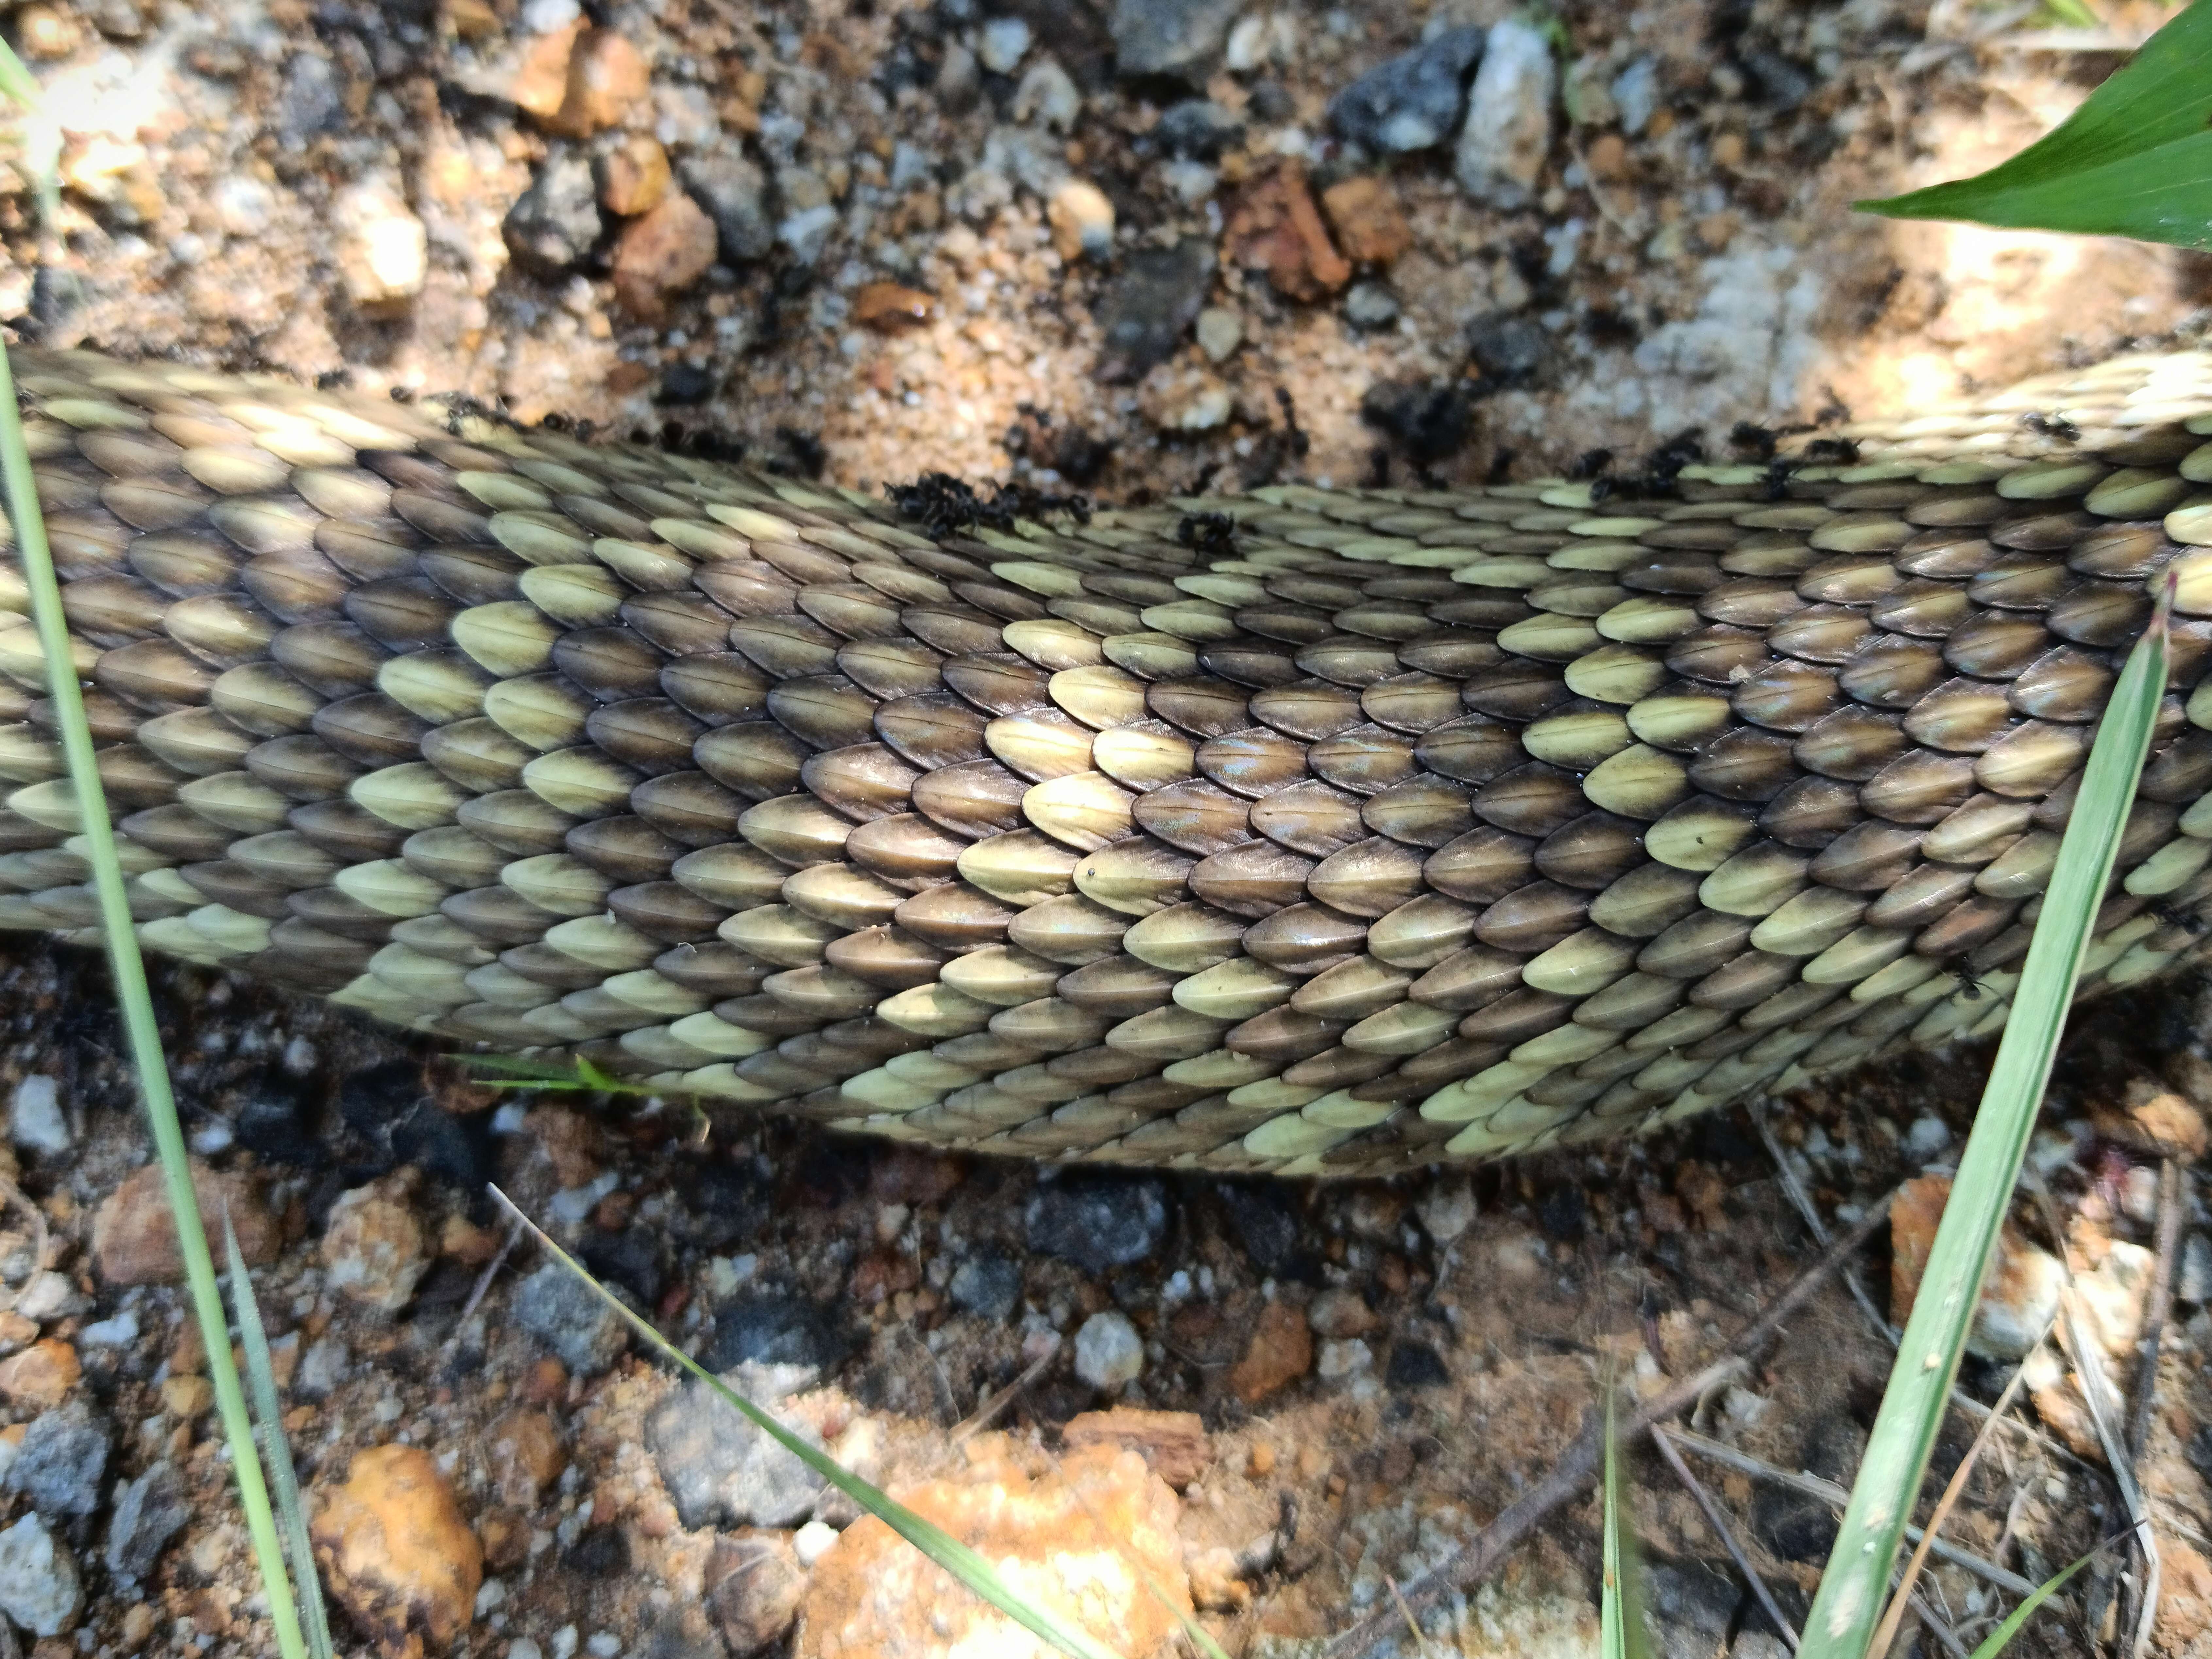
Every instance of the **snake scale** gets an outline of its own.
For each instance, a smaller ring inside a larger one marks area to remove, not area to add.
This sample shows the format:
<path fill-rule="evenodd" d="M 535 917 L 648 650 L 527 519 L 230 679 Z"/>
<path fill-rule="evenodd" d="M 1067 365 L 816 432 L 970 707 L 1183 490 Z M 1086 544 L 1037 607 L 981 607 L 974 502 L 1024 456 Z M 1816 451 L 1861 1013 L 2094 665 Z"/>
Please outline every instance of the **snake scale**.
<path fill-rule="evenodd" d="M 880 500 L 684 454 L 502 424 L 459 404 L 402 404 L 87 353 L 23 350 L 18 369 L 36 471 L 143 945 L 305 991 L 451 1043 L 589 1060 L 669 1092 L 722 1097 L 908 1140 L 1025 1157 L 1295 1175 L 1368 1174 L 1596 1139 L 2002 1024 L 2096 720 L 2160 582 L 2178 576 L 2173 678 L 2085 971 L 2085 992 L 2138 981 L 2194 952 L 2212 872 L 2212 354 L 2128 356 L 1949 409 L 1790 439 L 1780 459 L 1467 489 L 1332 492 L 1293 485 L 1077 518 L 919 526 Z M 100 939 L 20 570 L 0 561 L 0 926 Z"/>

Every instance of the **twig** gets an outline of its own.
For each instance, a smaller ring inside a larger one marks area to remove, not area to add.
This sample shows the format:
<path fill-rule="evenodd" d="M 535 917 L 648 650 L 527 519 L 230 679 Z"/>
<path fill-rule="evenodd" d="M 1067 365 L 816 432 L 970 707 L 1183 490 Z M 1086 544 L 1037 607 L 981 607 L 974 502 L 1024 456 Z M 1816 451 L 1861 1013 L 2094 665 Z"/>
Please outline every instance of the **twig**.
<path fill-rule="evenodd" d="M 2061 1339 L 2077 1372 L 2081 1394 L 2145 1561 L 2145 1599 L 2132 1650 L 2139 1659 L 2148 1636 L 2148 1620 L 2155 1615 L 2160 1570 L 2148 1506 L 2107 1406 L 2118 1399 L 2093 1342 L 2086 1339 L 2076 1315 L 2077 1292 L 2070 1279 L 2061 1294 Z"/>
<path fill-rule="evenodd" d="M 2016 1398 L 2027 1374 L 2028 1362 L 2033 1358 L 2048 1334 L 2047 1328 L 2009 1379 L 1990 1418 L 1986 1419 L 1946 1486 L 1925 1526 L 1923 1536 L 1907 1561 L 1899 1581 L 1900 1591 L 1911 1594 L 1944 1523 L 1956 1503 L 1998 1423 Z M 1876 1659 L 1890 1651 L 1904 1608 L 1904 1595 L 1894 1595 L 1868 1652 Z"/>
<path fill-rule="evenodd" d="M 1749 1109 L 1753 1122 L 1775 1165 L 1783 1188 L 1818 1243 L 1826 1244 L 1829 1234 L 1826 1226 L 1768 1127 L 1759 1103 L 1753 1102 Z M 1893 1350 L 1902 1334 L 1880 1314 L 1853 1270 L 1845 1268 L 1843 1279 L 1874 1329 Z M 2016 1418 L 2002 1419 L 2008 1430 L 2038 1444 L 2045 1454 L 2074 1463 L 2094 1474 L 2094 1468 L 2035 1425 Z M 1949 1397 L 1952 1407 L 1982 1422 L 1997 1420 L 1990 1407 L 1974 1398 L 1954 1382 Z"/>
<path fill-rule="evenodd" d="M 2182 1171 L 2178 1163 L 2170 1158 L 2161 1164 L 2154 1275 L 2149 1291 L 2135 1391 L 2126 1430 L 2124 1449 L 2131 1473 L 2138 1481 L 2156 1398 L 2163 1328 L 2170 1316 L 2174 1266 L 2179 1250 L 2181 1224 L 2187 1208 Z M 2132 1624 L 2136 1632 L 2134 1652 L 2139 1659 L 2152 1627 L 2134 1599 L 2148 1584 L 2129 1586 L 2123 1597 L 2123 1627 Z"/>
<path fill-rule="evenodd" d="M 985 1401 L 975 1412 L 950 1431 L 951 1443 L 956 1445 L 987 1428 L 1012 1400 L 1040 1376 L 1060 1352 L 1060 1342 L 1056 1337 L 1051 1348 L 1042 1353 L 1018 1376 Z"/>
<path fill-rule="evenodd" d="M 1826 1246 L 1829 1231 L 1772 1132 L 1761 1102 L 1753 1101 L 1748 1109 L 1752 1121 L 1774 1166 L 1784 1194 L 1799 1213 L 1816 1243 Z M 1874 1328 L 1894 1348 L 1899 1334 L 1875 1306 L 1852 1266 L 1845 1264 L 1838 1276 Z"/>
<path fill-rule="evenodd" d="M 1799 1649 L 1799 1635 L 1773 1598 L 1757 1570 L 1738 1542 L 1722 1510 L 1680 1456 L 1667 1429 L 1655 1424 L 1651 1431 L 1653 1442 L 1669 1467 L 1700 1508 L 1772 1625 L 1793 1652 Z"/>
<path fill-rule="evenodd" d="M 1604 1440 L 1601 1416 L 1587 1412 L 1583 1429 L 1547 1475 L 1498 1515 L 1487 1528 L 1407 1588 L 1406 1601 L 1417 1616 L 1443 1601 L 1455 1588 L 1482 1580 L 1552 1512 L 1579 1494 L 1598 1474 Z M 1644 1402 L 1616 1427 L 1623 1444 L 1691 1407 L 1711 1388 L 1735 1374 L 1745 1362 L 1741 1356 L 1762 1344 L 1812 1298 L 1830 1277 L 1887 1221 L 1890 1196 L 1887 1194 L 1728 1343 L 1723 1358 Z M 1391 1610 L 1379 1610 L 1343 1632 L 1325 1648 L 1320 1659 L 1364 1659 L 1395 1626 Z"/>
<path fill-rule="evenodd" d="M 507 1233 L 500 1248 L 478 1276 L 457 1321 L 457 1329 L 466 1323 L 477 1310 L 501 1268 L 523 1235 L 523 1224 L 518 1220 L 511 1222 Z"/>
<path fill-rule="evenodd" d="M 1810 1474 L 1787 1471 L 1692 1431 L 1677 1429 L 1671 1431 L 1679 1445 L 1723 1467 L 1823 1499 L 1841 1508 L 1848 1502 L 1849 1492 L 1839 1484 Z M 1963 1569 L 2016 1596 L 2026 1597 L 2038 1587 L 2016 1574 L 1938 1538 L 1929 1552 L 1942 1560 Z M 1924 1534 L 1923 1529 L 1908 1524 L 1905 1529 L 1906 1537 L 1917 1544 Z"/>

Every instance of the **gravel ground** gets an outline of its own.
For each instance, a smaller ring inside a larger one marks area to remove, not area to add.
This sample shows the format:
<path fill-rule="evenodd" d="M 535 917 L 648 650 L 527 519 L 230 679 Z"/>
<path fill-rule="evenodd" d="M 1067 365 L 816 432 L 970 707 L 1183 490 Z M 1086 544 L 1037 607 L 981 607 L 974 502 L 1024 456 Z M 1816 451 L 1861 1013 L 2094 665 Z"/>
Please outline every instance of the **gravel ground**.
<path fill-rule="evenodd" d="M 1520 477 L 1680 433 L 1927 401 L 2191 326 L 2212 264 L 2159 249 L 1866 219 L 1849 203 L 1985 167 L 2057 120 L 2117 60 L 2018 44 L 2034 17 L 1951 3 L 1568 4 L 1535 27 L 1490 3 L 1255 7 L 1206 0 L 791 0 L 786 4 L 87 0 L 6 9 L 65 132 L 60 217 L 42 236 L 24 194 L 0 198 L 0 311 L 46 340 L 408 392 L 462 390 L 529 421 L 559 416 L 869 487 L 936 470 L 1119 499 L 1267 483 Z M 162 988 L 186 1126 L 248 1249 L 345 1647 L 522 1659 L 947 1651 L 969 1611 L 939 1584 L 877 1565 L 864 1526 L 657 1370 L 506 1230 L 481 1190 L 494 1177 L 675 1339 L 882 1482 L 931 1492 L 948 1518 L 1017 1513 L 1029 1554 L 1089 1561 L 1085 1607 L 1133 1659 L 1165 1628 L 1114 1551 L 1091 1560 L 1099 1505 L 1235 1654 L 1283 1654 L 1378 1607 L 1547 1469 L 1608 1373 L 1645 1390 L 1694 1370 L 1809 1257 L 1808 1238 L 1746 1116 L 1595 1156 L 1360 1187 L 1077 1179 L 852 1144 L 684 1104 L 493 1094 L 455 1068 L 324 1010 L 178 969 Z M 0 1079 L 15 1158 L 0 1249 L 0 1610 L 40 1656 L 267 1652 L 269 1632 L 160 1216 L 97 963 L 27 941 L 0 951 Z M 2212 1085 L 2191 988 L 2133 1002 L 2070 1053 L 2038 1152 L 2057 1218 L 2028 1217 L 1966 1387 L 1993 1400 L 2063 1258 L 2083 1279 L 2124 1380 L 2150 1274 L 2160 1150 L 2202 1152 Z M 1973 1050 L 1873 1073 L 1773 1111 L 1787 1164 L 1831 1225 L 1954 1153 L 1987 1057 Z M 2212 1651 L 2211 1469 L 2211 1255 L 2187 1196 L 2186 1248 L 2144 1467 L 2165 1561 L 2158 1650 Z M 1889 1351 L 1835 1289 L 1696 1425 L 1765 1464 L 1849 1480 Z M 2032 1579 L 2116 1529 L 2120 1512 L 2071 1382 L 2042 1364 L 2032 1420 L 1973 1480 L 1952 1535 Z M 1636 1468 L 1662 1652 L 1770 1659 L 1781 1651 L 1690 1496 L 1653 1459 Z M 1431 1636 L 1468 1654 L 1593 1651 L 1596 1515 L 1568 1506 L 1491 1586 L 1447 1606 Z M 1800 1617 L 1833 1528 L 1820 1503 L 1712 1463 L 1699 1470 L 1785 1611 Z M 2007 1605 L 1964 1568 L 1936 1568 L 1930 1604 L 1971 1645 Z M 1897 1317 L 1919 1235 L 1909 1220 L 1865 1271 L 1875 1307 Z M 2044 1620 L 2015 1652 L 2080 1652 L 2080 1610 Z M 2120 35 L 2158 15 L 2114 6 Z"/>

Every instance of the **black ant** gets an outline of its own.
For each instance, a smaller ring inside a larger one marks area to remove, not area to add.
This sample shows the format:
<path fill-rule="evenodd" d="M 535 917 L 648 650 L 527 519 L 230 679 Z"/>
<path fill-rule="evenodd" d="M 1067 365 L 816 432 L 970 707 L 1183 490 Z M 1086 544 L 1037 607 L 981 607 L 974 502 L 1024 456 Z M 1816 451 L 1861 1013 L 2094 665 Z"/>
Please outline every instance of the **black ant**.
<path fill-rule="evenodd" d="M 2020 425 L 2031 433 L 2064 444 L 2078 443 L 2081 437 L 2080 429 L 2072 421 L 2060 415 L 2047 415 L 2039 412 L 2029 412 L 2020 416 Z"/>
<path fill-rule="evenodd" d="M 1228 514 L 1217 512 L 1183 514 L 1176 526 L 1176 538 L 1183 546 L 1210 558 L 1234 554 L 1235 522 Z"/>

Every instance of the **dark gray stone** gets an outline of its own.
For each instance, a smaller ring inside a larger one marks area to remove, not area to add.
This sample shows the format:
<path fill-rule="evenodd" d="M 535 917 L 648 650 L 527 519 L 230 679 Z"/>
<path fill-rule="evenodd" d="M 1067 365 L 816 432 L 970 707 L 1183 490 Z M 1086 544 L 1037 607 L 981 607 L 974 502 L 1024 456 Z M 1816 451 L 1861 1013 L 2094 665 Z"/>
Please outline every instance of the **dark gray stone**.
<path fill-rule="evenodd" d="M 1157 1180 L 1078 1176 L 1041 1186 L 1029 1201 L 1024 1219 L 1030 1248 L 1060 1257 L 1094 1274 L 1139 1261 L 1157 1250 L 1166 1229 L 1168 1216 L 1164 1189 Z"/>
<path fill-rule="evenodd" d="M 1725 1646 L 1742 1592 L 1730 1569 L 1721 1564 L 1692 1560 L 1678 1564 L 1646 1563 L 1644 1573 L 1644 1596 L 1646 1616 L 1656 1637 L 1655 1653 L 1717 1653 Z"/>
<path fill-rule="evenodd" d="M 1163 77 L 1196 86 L 1218 64 L 1230 28 L 1242 8 L 1243 0 L 1117 0 L 1109 27 L 1115 47 L 1116 72 L 1126 78 Z"/>
<path fill-rule="evenodd" d="M 1838 1531 L 1836 1515 L 1824 1500 L 1786 1489 L 1767 1486 L 1756 1495 L 1751 1510 L 1751 1528 L 1763 1543 L 1782 1559 L 1806 1561 L 1825 1560 L 1832 1547 Z M 1801 1449 L 1797 1467 L 1847 1487 L 1853 1480 L 1865 1443 L 1865 1433 L 1848 1417 L 1832 1414 L 1816 1418 Z"/>
<path fill-rule="evenodd" d="M 556 1262 L 547 1262 L 523 1280 L 514 1293 L 510 1310 L 516 1323 L 546 1346 L 574 1376 L 592 1376 L 605 1370 L 629 1346 L 629 1333 L 627 1324 L 588 1284 Z"/>
<path fill-rule="evenodd" d="M 82 1399 L 75 1399 L 42 1413 L 29 1424 L 4 1480 L 7 1490 L 24 1493 L 40 1513 L 53 1518 L 88 1516 L 100 1506 L 102 1481 L 112 1449 L 112 1426 Z"/>
<path fill-rule="evenodd" d="M 312 52 L 296 52 L 286 64 L 276 101 L 273 124 L 279 140 L 288 149 L 299 149 L 320 134 L 339 130 L 345 124 L 345 111 L 337 74 L 328 59 Z"/>
<path fill-rule="evenodd" d="M 1019 1264 L 994 1250 L 967 1259 L 953 1273 L 948 1288 L 951 1300 L 957 1306 L 988 1320 L 1002 1321 L 1010 1316 L 1020 1299 L 1024 1279 Z"/>
<path fill-rule="evenodd" d="M 1533 379 L 1546 363 L 1550 353 L 1550 339 L 1543 329 L 1531 319 L 1495 311 L 1477 318 L 1468 325 L 1468 340 L 1471 356 L 1486 380 L 1517 384 Z"/>
<path fill-rule="evenodd" d="M 1102 299 L 1097 313 L 1103 344 L 1097 373 L 1099 380 L 1109 384 L 1137 380 L 1173 355 L 1203 307 L 1212 285 L 1216 262 L 1212 243 L 1206 238 L 1186 237 L 1170 248 L 1146 250 L 1129 256 L 1122 273 Z"/>
<path fill-rule="evenodd" d="M 728 150 L 686 157 L 677 167 L 680 183 L 716 224 L 720 252 L 725 261 L 733 264 L 757 260 L 770 253 L 775 244 L 775 222 L 767 201 L 767 179 L 762 170 L 744 156 Z"/>
<path fill-rule="evenodd" d="M 109 1572 L 120 1580 L 141 1583 L 149 1580 L 168 1541 L 190 1521 L 191 1512 L 184 1479 L 173 1464 L 163 1460 L 118 1491 L 104 1556 Z"/>
<path fill-rule="evenodd" d="M 726 1525 L 789 1528 L 803 1523 L 812 1513 L 825 1485 L 805 1464 L 696 1379 L 671 1395 L 647 1419 L 646 1440 L 671 1500 L 687 1530 Z M 811 1367 L 742 1365 L 722 1374 L 728 1387 L 771 1413 L 808 1443 L 820 1445 L 818 1435 L 775 1408 L 782 1400 L 814 1379 Z"/>
<path fill-rule="evenodd" d="M 1208 162 L 1215 161 L 1243 135 L 1243 125 L 1231 112 L 1209 100 L 1194 99 L 1176 103 L 1164 111 L 1150 137 L 1160 149 L 1171 156 Z"/>
<path fill-rule="evenodd" d="M 509 211 L 502 225 L 502 235 L 517 264 L 540 276 L 559 276 L 575 267 L 592 252 L 604 230 L 591 164 L 586 157 L 563 147 L 550 154 L 529 186 Z"/>
<path fill-rule="evenodd" d="M 1439 145 L 1458 128 L 1465 109 L 1468 79 L 1481 56 L 1485 35 L 1481 27 L 1460 27 L 1446 29 L 1419 47 L 1383 64 L 1336 94 L 1327 109 L 1329 124 L 1341 137 L 1374 151 L 1404 153 Z"/>
<path fill-rule="evenodd" d="M 1363 331 L 1374 331 L 1395 326 L 1402 311 L 1397 296 L 1385 283 L 1364 282 L 1355 284 L 1346 294 L 1345 302 L 1345 320 Z"/>
<path fill-rule="evenodd" d="M 718 1374 L 741 1364 L 795 1366 L 822 1373 L 834 1370 L 851 1350 L 852 1338 L 845 1325 L 830 1308 L 786 1289 L 749 1287 L 715 1307 L 715 1331 L 699 1357 L 702 1364 Z"/>

